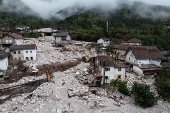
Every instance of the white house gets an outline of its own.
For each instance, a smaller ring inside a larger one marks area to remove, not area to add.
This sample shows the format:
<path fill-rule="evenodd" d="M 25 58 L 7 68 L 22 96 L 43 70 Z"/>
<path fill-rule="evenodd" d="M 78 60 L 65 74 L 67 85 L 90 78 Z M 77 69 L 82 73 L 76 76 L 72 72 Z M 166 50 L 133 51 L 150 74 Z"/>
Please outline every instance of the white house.
<path fill-rule="evenodd" d="M 68 43 L 66 42 L 72 39 L 71 38 L 69 34 L 67 33 L 56 33 L 56 35 L 54 35 L 56 43 L 60 43 L 60 44 L 64 43 Z"/>
<path fill-rule="evenodd" d="M 3 80 L 4 78 L 5 71 L 7 70 L 8 64 L 8 59 L 9 53 L 8 53 L 1 51 L 0 52 L 0 80 Z"/>
<path fill-rule="evenodd" d="M 110 56 L 97 56 L 99 57 L 94 57 L 91 61 L 91 66 L 94 66 L 92 67 L 96 66 L 99 70 L 103 77 L 102 78 L 101 84 L 106 83 L 110 83 L 112 79 L 113 80 L 114 80 L 118 79 L 124 81 L 125 79 L 126 72 L 126 68 L 125 64 L 124 64 L 121 62 L 114 61 Z"/>
<path fill-rule="evenodd" d="M 140 69 L 140 72 L 141 70 L 140 75 L 144 74 L 143 70 L 144 71 L 148 73 L 154 73 L 154 71 L 158 70 L 158 67 L 160 70 L 161 64 L 161 60 L 163 57 L 163 56 L 156 46 L 134 46 L 129 49 L 129 50 L 126 54 L 125 61 L 128 63 L 133 64 L 133 68 L 138 74 Z"/>
<path fill-rule="evenodd" d="M 36 60 L 36 45 L 34 44 L 30 44 L 28 45 L 12 45 L 10 46 L 11 54 L 12 55 L 14 60 Z"/>
<path fill-rule="evenodd" d="M 102 38 L 98 40 L 97 43 L 100 44 L 105 47 L 106 47 L 107 45 L 108 47 L 111 42 L 109 38 Z"/>

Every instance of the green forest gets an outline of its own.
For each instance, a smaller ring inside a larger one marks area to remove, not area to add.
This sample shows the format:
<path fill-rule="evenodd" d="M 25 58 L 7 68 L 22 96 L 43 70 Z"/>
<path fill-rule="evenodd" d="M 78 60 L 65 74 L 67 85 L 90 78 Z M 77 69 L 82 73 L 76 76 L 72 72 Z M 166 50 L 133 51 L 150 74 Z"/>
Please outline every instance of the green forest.
<path fill-rule="evenodd" d="M 143 45 L 152 46 L 156 46 L 161 50 L 170 50 L 170 29 L 167 27 L 170 26 L 170 18 L 168 19 L 155 19 L 151 17 L 141 17 L 139 14 L 135 13 L 133 9 L 128 9 L 124 8 L 117 10 L 105 12 L 100 10 L 101 9 L 94 8 L 83 13 L 74 15 L 64 19 L 65 20 L 60 20 L 54 17 L 49 18 L 51 19 L 46 20 L 41 18 L 37 16 L 27 16 L 22 13 L 8 13 L 0 12 L 0 24 L 1 26 L 5 25 L 10 27 L 11 28 L 9 32 L 13 32 L 15 30 L 15 26 L 18 25 L 22 25 L 29 26 L 31 30 L 34 29 L 47 27 L 56 28 L 59 30 L 68 30 L 72 38 L 76 40 L 88 41 L 92 41 L 96 42 L 99 38 L 108 37 L 113 41 L 113 44 L 115 44 L 128 40 L 132 38 L 136 38 L 142 41 L 143 41 Z M 107 25 L 107 21 L 108 23 L 108 28 Z"/>

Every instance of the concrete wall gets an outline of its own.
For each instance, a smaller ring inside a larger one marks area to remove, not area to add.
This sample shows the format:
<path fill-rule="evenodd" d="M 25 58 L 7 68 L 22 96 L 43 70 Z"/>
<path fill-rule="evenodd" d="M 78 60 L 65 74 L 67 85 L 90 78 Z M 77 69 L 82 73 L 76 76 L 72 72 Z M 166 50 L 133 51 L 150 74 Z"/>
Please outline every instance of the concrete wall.
<path fill-rule="evenodd" d="M 45 34 L 43 33 L 41 33 L 41 34 L 43 38 Z"/>
<path fill-rule="evenodd" d="M 35 59 L 36 61 L 36 49 L 33 49 L 29 50 L 23 50 L 24 58 L 25 61 L 28 56 L 28 61 L 29 59 L 30 61 L 32 56 L 34 61 Z M 32 54 L 31 52 L 32 50 Z"/>
<path fill-rule="evenodd" d="M 11 54 L 12 55 L 14 60 L 24 60 L 24 55 L 23 50 L 18 50 L 14 50 L 16 51 L 12 51 Z M 16 54 L 13 53 L 16 52 Z M 19 51 L 20 51 L 20 55 L 19 52 Z"/>
<path fill-rule="evenodd" d="M 133 66 L 133 71 L 139 75 L 142 76 L 143 75 L 143 71 L 138 67 L 137 66 Z"/>
<path fill-rule="evenodd" d="M 135 63 L 136 58 L 135 57 L 131 50 L 127 53 L 127 54 L 125 58 L 125 61 L 131 64 Z"/>
<path fill-rule="evenodd" d="M 66 38 L 66 40 L 71 40 L 71 38 L 69 34 Z"/>
<path fill-rule="evenodd" d="M 149 59 L 145 59 L 143 60 L 137 60 L 137 64 L 151 64 Z"/>
<path fill-rule="evenodd" d="M 24 40 L 25 39 L 15 39 L 15 44 L 18 45 L 22 45 Z"/>
<path fill-rule="evenodd" d="M 62 43 L 61 37 L 56 37 L 55 39 L 57 43 Z"/>
<path fill-rule="evenodd" d="M 161 67 L 161 60 L 151 60 L 151 64 L 154 64 Z"/>
<path fill-rule="evenodd" d="M 7 70 L 8 64 L 8 57 L 4 58 L 6 59 L 1 59 L 0 62 L 0 70 Z"/>

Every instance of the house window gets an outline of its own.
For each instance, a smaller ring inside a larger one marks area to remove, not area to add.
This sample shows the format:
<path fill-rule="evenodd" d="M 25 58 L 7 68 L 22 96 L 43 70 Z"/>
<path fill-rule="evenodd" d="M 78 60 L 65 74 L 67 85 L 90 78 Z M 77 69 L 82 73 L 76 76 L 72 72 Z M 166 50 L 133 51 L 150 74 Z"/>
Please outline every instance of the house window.
<path fill-rule="evenodd" d="M 33 60 L 33 57 L 30 57 L 31 60 Z"/>
<path fill-rule="evenodd" d="M 25 52 L 28 53 L 28 51 Z"/>
<path fill-rule="evenodd" d="M 18 54 L 20 54 L 20 51 L 18 51 Z"/>
<path fill-rule="evenodd" d="M 27 60 L 30 58 L 26 57 L 26 61 Z"/>
<path fill-rule="evenodd" d="M 130 56 L 129 59 L 130 61 Z"/>
<path fill-rule="evenodd" d="M 121 80 L 121 75 L 118 75 L 117 79 L 120 80 Z"/>
<path fill-rule="evenodd" d="M 110 68 L 105 68 L 105 71 L 110 71 Z"/>
<path fill-rule="evenodd" d="M 15 54 L 16 54 L 16 51 L 12 52 Z"/>
<path fill-rule="evenodd" d="M 29 52 L 32 53 L 32 51 Z"/>
<path fill-rule="evenodd" d="M 21 57 L 19 57 L 19 60 L 21 60 Z"/>
<path fill-rule="evenodd" d="M 118 71 L 121 71 L 121 68 L 118 68 Z"/>
<path fill-rule="evenodd" d="M 108 76 L 105 76 L 105 79 L 108 79 Z"/>

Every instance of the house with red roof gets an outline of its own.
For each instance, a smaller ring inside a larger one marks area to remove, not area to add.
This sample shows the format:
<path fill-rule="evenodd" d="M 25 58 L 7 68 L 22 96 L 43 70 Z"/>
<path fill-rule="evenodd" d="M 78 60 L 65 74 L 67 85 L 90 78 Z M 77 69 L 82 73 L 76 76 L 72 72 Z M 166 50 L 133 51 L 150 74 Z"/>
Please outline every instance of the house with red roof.
<path fill-rule="evenodd" d="M 24 38 L 21 36 L 15 33 L 9 33 L 7 34 L 2 37 L 0 37 L 0 44 L 3 45 L 21 45 L 23 42 Z"/>
<path fill-rule="evenodd" d="M 133 38 L 127 41 L 123 41 L 122 43 L 124 44 L 128 44 L 136 46 L 140 46 L 142 43 L 143 42 L 135 38 Z"/>
<path fill-rule="evenodd" d="M 150 75 L 152 75 L 156 73 L 156 71 L 161 69 L 161 59 L 164 58 L 164 57 L 156 46 L 134 46 L 132 47 L 127 51 L 125 59 L 126 62 L 133 65 L 133 71 L 140 75 L 152 74 Z"/>

